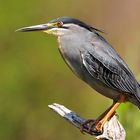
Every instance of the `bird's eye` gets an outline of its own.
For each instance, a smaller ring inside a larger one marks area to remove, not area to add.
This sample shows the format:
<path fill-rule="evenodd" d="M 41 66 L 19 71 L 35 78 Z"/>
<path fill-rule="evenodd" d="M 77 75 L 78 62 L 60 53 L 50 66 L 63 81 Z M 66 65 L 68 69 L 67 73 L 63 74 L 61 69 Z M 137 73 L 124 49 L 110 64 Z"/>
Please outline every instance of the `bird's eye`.
<path fill-rule="evenodd" d="M 60 27 L 62 27 L 63 23 L 64 22 L 59 21 L 61 22 L 57 22 L 57 26 Z"/>

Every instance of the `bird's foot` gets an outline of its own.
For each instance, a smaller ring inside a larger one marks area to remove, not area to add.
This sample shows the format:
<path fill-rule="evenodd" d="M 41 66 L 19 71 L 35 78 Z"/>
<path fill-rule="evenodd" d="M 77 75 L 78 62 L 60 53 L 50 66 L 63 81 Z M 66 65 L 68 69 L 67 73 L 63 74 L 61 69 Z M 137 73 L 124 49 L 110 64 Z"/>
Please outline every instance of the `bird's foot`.
<path fill-rule="evenodd" d="M 103 129 L 105 122 L 104 120 L 100 120 L 96 125 L 95 127 L 97 132 L 103 133 Z"/>
<path fill-rule="evenodd" d="M 115 114 L 117 112 L 114 112 L 110 115 L 107 114 L 104 118 L 103 118 L 96 123 L 96 127 L 95 125 L 97 131 L 103 133 L 103 129 L 105 124 L 109 119 L 110 121 L 110 117 L 111 119 Z"/>
<path fill-rule="evenodd" d="M 98 125 L 98 121 L 97 120 L 89 119 L 85 121 L 81 126 L 80 130 L 83 135 L 84 133 L 84 129 L 86 129 L 86 130 L 89 134 L 93 135 L 93 133 L 96 135 L 98 135 L 102 133 L 102 131 L 100 131 L 99 127 L 96 128 L 97 123 Z"/>

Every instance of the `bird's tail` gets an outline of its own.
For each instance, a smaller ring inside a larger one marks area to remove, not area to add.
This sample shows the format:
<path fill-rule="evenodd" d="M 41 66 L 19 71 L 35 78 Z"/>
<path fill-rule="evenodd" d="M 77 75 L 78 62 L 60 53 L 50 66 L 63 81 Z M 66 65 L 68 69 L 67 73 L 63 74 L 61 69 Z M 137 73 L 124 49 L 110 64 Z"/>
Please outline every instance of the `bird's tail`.
<path fill-rule="evenodd" d="M 138 101 L 139 106 L 138 104 L 139 110 L 140 108 L 140 83 L 137 82 L 138 87 L 137 85 L 137 91 L 136 95 L 135 95 Z"/>

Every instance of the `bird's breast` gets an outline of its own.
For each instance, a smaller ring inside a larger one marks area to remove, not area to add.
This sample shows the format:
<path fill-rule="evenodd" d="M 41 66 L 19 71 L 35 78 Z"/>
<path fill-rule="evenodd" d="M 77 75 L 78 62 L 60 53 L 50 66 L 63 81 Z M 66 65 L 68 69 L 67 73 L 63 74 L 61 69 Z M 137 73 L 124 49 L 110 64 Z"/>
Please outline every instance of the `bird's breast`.
<path fill-rule="evenodd" d="M 82 63 L 81 56 L 80 52 L 81 50 L 78 45 L 77 47 L 76 44 L 70 43 L 67 42 L 65 45 L 65 41 L 63 41 L 59 40 L 59 50 L 62 57 L 66 63 L 69 67 L 74 73 L 75 74 L 79 77 L 82 78 L 83 75 L 82 70 Z"/>

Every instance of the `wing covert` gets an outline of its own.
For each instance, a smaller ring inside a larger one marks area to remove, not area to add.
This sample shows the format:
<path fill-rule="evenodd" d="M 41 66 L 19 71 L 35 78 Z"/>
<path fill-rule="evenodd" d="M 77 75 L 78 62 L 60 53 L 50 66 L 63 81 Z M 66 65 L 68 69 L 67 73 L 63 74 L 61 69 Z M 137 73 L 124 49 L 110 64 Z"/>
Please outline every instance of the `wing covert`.
<path fill-rule="evenodd" d="M 137 92 L 135 90 L 135 82 L 133 81 L 133 77 L 131 77 L 131 74 L 127 71 L 126 73 L 120 66 L 117 61 L 116 62 L 113 58 L 107 59 L 103 59 L 106 57 L 103 57 L 104 55 L 101 56 L 93 52 L 91 55 L 91 53 L 86 51 L 87 52 L 81 53 L 81 55 L 82 59 L 84 67 L 85 67 L 92 77 L 93 77 L 99 80 L 108 86 L 114 89 L 124 92 L 128 93 L 128 92 L 133 94 L 133 93 Z"/>

